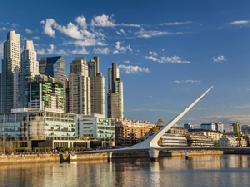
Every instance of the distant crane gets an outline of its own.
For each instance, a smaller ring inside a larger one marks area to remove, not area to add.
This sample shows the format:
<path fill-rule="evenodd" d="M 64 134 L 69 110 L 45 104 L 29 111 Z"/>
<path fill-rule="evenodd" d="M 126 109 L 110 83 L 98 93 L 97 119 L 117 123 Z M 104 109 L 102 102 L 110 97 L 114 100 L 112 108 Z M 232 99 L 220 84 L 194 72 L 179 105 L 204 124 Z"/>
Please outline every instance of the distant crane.
<path fill-rule="evenodd" d="M 236 122 L 232 124 L 233 128 L 233 131 L 235 134 L 239 143 L 239 147 L 242 147 L 241 140 L 240 124 L 239 122 L 238 122 Z"/>

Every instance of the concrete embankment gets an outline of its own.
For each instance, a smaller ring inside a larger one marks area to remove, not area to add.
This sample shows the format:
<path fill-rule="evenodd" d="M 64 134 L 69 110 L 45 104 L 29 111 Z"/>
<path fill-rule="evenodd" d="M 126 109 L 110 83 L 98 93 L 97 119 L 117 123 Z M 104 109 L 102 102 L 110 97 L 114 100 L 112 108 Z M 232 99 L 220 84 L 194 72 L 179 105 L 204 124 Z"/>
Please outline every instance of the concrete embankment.
<path fill-rule="evenodd" d="M 59 154 L 21 154 L 19 155 L 0 155 L 0 164 L 7 163 L 13 164 L 20 163 L 26 163 L 43 162 L 59 162 L 60 160 Z"/>
<path fill-rule="evenodd" d="M 64 154 L 34 154 L 12 155 L 0 155 L 0 165 L 4 163 L 9 164 L 24 163 L 28 163 L 51 162 L 61 162 L 84 161 L 111 161 L 115 159 L 119 159 L 142 158 L 149 158 L 149 154 L 148 151 L 144 150 L 139 150 L 141 151 L 134 151 L 112 152 L 85 152 L 74 154 L 62 153 Z M 177 150 L 179 151 L 174 151 L 160 152 L 160 157 L 177 157 L 194 156 L 217 155 L 221 155 L 226 153 L 224 152 L 219 150 L 212 150 L 190 151 L 186 152 Z M 227 153 L 236 154 L 250 154 L 250 152 L 242 152 L 242 149 L 241 152 L 226 152 Z"/>
<path fill-rule="evenodd" d="M 195 150 L 197 151 L 187 151 L 189 152 L 181 151 L 174 151 L 164 152 L 160 152 L 160 157 L 176 157 L 193 156 L 197 156 L 214 155 L 223 155 L 224 153 L 223 151 L 215 150 L 205 150 L 199 151 Z"/>

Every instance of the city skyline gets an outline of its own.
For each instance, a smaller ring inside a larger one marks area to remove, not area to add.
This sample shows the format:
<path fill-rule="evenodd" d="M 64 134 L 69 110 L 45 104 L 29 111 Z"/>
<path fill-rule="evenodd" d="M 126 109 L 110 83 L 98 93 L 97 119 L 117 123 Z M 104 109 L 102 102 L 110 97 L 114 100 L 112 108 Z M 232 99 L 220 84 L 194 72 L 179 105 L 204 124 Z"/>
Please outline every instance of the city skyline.
<path fill-rule="evenodd" d="M 245 1 L 240 5 L 232 1 L 212 1 L 204 3 L 197 2 L 195 7 L 183 2 L 186 6 L 178 7 L 178 2 L 158 1 L 158 3 L 146 2 L 142 12 L 137 12 L 140 8 L 140 4 L 132 1 L 106 4 L 102 3 L 102 10 L 95 6 L 96 1 L 92 3 L 87 1 L 81 4 L 79 0 L 72 3 L 73 9 L 68 8 L 69 12 L 66 16 L 56 3 L 48 4 L 39 2 L 30 8 L 28 2 L 15 3 L 19 6 L 14 7 L 15 13 L 8 12 L 11 3 L 5 3 L 5 7 L 0 8 L 2 13 L 0 27 L 0 42 L 2 47 L 7 31 L 14 29 L 25 39 L 33 39 L 39 58 L 49 55 L 65 55 L 67 76 L 69 72 L 69 65 L 75 57 L 85 57 L 89 59 L 96 55 L 100 56 L 101 68 L 107 81 L 107 74 L 106 69 L 111 66 L 112 61 L 119 64 L 124 84 L 124 92 L 125 116 L 132 119 L 142 119 L 154 121 L 163 116 L 167 121 L 177 113 L 188 103 L 212 83 L 216 89 L 189 115 L 184 119 L 194 121 L 217 121 L 228 122 L 236 120 L 245 123 L 250 121 L 248 111 L 250 107 L 249 94 L 249 86 L 250 80 L 248 60 L 250 47 L 246 41 L 249 37 L 249 24 L 250 14 L 247 9 L 249 3 Z M 131 7 L 128 14 L 122 11 L 123 7 Z M 26 5 L 30 12 L 19 11 Z M 66 8 L 66 1 L 60 1 L 62 7 Z M 41 17 L 40 10 L 48 9 Z M 161 11 L 170 12 L 163 15 Z M 88 8 L 84 8 L 86 3 Z M 214 8 L 215 4 L 219 8 Z M 150 10 L 155 10 L 149 14 Z"/>

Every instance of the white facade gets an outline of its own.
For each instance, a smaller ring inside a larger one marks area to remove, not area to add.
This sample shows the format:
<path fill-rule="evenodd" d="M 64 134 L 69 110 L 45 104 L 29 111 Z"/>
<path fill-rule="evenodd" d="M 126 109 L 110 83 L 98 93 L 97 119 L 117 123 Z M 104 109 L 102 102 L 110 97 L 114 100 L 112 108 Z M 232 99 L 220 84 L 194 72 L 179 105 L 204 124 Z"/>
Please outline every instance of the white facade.
<path fill-rule="evenodd" d="M 2 112 L 10 112 L 11 108 L 15 108 L 19 106 L 19 100 L 20 102 L 19 93 L 19 82 L 20 60 L 20 34 L 16 34 L 15 31 L 10 31 L 7 36 L 7 39 L 4 43 L 4 56 L 2 66 L 1 88 L 2 93 L 0 94 L 2 95 L 1 102 L 1 108 Z"/>
<path fill-rule="evenodd" d="M 235 138 L 237 137 L 231 136 L 224 136 L 220 139 L 219 143 L 221 147 L 239 147 L 239 141 Z M 241 138 L 241 147 L 246 147 L 247 145 L 247 143 L 245 139 Z"/>
<path fill-rule="evenodd" d="M 78 118 L 78 134 L 79 138 L 90 138 L 102 140 L 112 140 L 112 142 L 115 138 L 115 128 L 114 123 L 111 122 L 111 119 L 105 118 L 105 115 L 101 114 L 93 114 L 91 115 L 86 116 L 84 115 L 79 115 Z"/>
<path fill-rule="evenodd" d="M 187 140 L 185 136 L 181 136 L 179 135 L 166 133 L 166 134 L 161 137 L 160 144 L 159 144 L 160 146 L 177 147 L 183 147 L 187 146 Z"/>
<path fill-rule="evenodd" d="M 75 60 L 71 63 L 70 68 L 69 90 L 69 112 L 74 113 L 88 115 L 91 113 L 90 102 L 90 80 L 88 70 L 88 66 L 85 59 L 80 59 L 79 60 Z"/>
<path fill-rule="evenodd" d="M 22 71 L 26 71 L 22 73 L 26 73 L 28 74 L 32 77 L 35 77 L 35 75 L 39 75 L 39 62 L 37 61 L 37 57 L 33 42 L 32 40 L 25 40 L 24 50 L 23 51 L 21 55 L 21 61 Z"/>

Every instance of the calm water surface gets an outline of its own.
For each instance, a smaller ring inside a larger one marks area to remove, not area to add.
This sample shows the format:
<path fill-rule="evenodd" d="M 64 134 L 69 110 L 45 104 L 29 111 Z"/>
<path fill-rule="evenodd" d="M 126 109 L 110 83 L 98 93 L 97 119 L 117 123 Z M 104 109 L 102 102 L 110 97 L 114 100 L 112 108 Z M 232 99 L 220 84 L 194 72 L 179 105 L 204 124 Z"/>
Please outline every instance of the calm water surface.
<path fill-rule="evenodd" d="M 57 163 L 25 164 L 0 166 L 0 186 L 3 187 L 7 186 L 10 187 L 29 187 L 33 186 L 38 187 L 53 187 L 76 186 L 102 186 L 106 187 L 113 186 L 125 187 L 138 186 L 151 186 L 182 187 L 184 186 L 195 187 L 209 186 L 214 187 L 250 187 L 250 156 L 244 155 L 226 155 L 222 156 L 193 157 L 189 160 L 185 160 L 182 158 L 164 158 L 157 162 L 150 162 L 146 160 L 121 160 L 110 163 L 106 162 L 92 162 L 88 163 L 84 162 L 71 163 L 69 164 L 65 163 L 61 164 Z"/>

